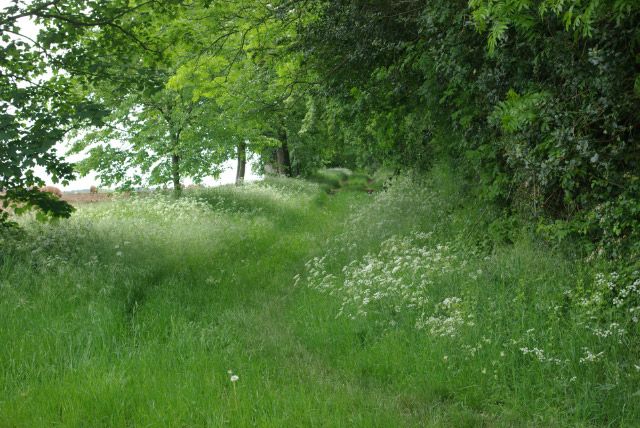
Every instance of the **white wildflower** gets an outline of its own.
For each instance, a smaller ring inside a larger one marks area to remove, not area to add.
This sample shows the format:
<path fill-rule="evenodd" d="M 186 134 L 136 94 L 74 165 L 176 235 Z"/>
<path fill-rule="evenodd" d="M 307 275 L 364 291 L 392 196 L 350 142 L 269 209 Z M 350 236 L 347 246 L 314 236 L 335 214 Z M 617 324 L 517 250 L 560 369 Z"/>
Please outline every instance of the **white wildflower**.
<path fill-rule="evenodd" d="M 604 351 L 603 351 L 599 353 L 595 354 L 586 348 L 583 348 L 585 355 L 579 359 L 580 364 L 591 363 L 599 361 L 604 354 Z"/>

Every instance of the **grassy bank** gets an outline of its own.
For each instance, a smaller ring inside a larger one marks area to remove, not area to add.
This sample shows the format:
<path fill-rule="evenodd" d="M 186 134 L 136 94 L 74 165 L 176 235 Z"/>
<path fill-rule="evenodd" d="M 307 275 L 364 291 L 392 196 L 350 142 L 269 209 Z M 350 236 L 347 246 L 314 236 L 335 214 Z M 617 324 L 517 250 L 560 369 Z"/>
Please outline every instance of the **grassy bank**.
<path fill-rule="evenodd" d="M 177 202 L 161 195 L 83 206 L 70 220 L 54 225 L 26 224 L 27 239 L 3 243 L 0 274 L 0 426 L 547 426 L 636 426 L 640 421 L 637 399 L 640 370 L 635 313 L 638 289 L 608 273 L 605 263 L 573 261 L 538 242 L 526 232 L 511 235 L 507 244 L 500 230 L 488 230 L 493 212 L 468 200 L 463 187 L 441 168 L 426 179 L 398 178 L 386 192 L 339 191 L 329 196 L 319 185 L 290 180 L 196 191 Z"/>

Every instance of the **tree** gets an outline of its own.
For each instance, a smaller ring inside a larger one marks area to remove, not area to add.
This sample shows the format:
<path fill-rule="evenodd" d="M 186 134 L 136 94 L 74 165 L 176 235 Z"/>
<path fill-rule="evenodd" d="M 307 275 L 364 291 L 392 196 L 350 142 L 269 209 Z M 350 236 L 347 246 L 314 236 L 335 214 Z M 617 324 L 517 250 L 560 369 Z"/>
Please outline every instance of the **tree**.
<path fill-rule="evenodd" d="M 109 87 L 99 92 L 101 101 L 105 106 L 111 106 L 111 113 L 105 120 L 105 125 L 85 134 L 74 146 L 74 151 L 78 152 L 87 149 L 89 156 L 76 166 L 83 175 L 91 171 L 97 171 L 102 182 L 109 185 L 118 185 L 123 188 L 130 188 L 137 185 L 164 185 L 171 182 L 176 196 L 180 195 L 182 188 L 182 180 L 186 175 L 197 181 L 205 176 L 219 174 L 218 166 L 230 155 L 217 142 L 225 130 L 217 130 L 212 123 L 216 116 L 215 106 L 205 100 L 193 101 L 189 94 L 166 89 L 151 93 L 133 92 L 121 98 L 109 97 Z"/>
<path fill-rule="evenodd" d="M 292 137 L 299 134 L 301 123 L 305 115 L 306 97 L 304 87 L 309 87 L 310 80 L 301 67 L 301 55 L 293 48 L 296 37 L 296 26 L 307 19 L 307 13 L 299 1 L 277 1 L 266 4 L 252 1 L 212 3 L 208 8 L 196 8 L 184 11 L 185 16 L 177 22 L 182 30 L 191 36 L 181 45 L 175 45 L 174 50 L 181 63 L 169 84 L 173 89 L 184 88 L 191 90 L 195 97 L 214 100 L 221 110 L 219 121 L 229 129 L 233 129 L 236 137 L 227 141 L 235 146 L 239 167 L 238 184 L 243 180 L 243 166 L 247 149 L 261 154 L 263 163 L 274 163 L 279 173 L 292 175 L 291 149 Z"/>
<path fill-rule="evenodd" d="M 73 129 L 98 124 L 104 116 L 103 110 L 93 102 L 84 98 L 84 93 L 77 90 L 77 82 L 74 77 L 81 76 L 85 79 L 101 79 L 107 77 L 102 71 L 104 57 L 101 50 L 84 49 L 79 40 L 89 40 L 96 29 L 109 33 L 112 44 L 122 46 L 131 43 L 144 44 L 133 32 L 142 22 L 131 17 L 135 14 L 142 17 L 148 9 L 163 10 L 178 2 L 153 0 L 136 4 L 122 0 L 103 2 L 84 0 L 59 1 L 36 0 L 26 3 L 15 2 L 0 11 L 0 37 L 3 45 L 0 51 L 0 189 L 0 198 L 3 208 L 11 207 L 18 212 L 33 208 L 39 210 L 44 217 L 69 216 L 73 207 L 33 189 L 45 183 L 35 172 L 36 167 L 43 167 L 55 182 L 66 182 L 74 177 L 72 167 L 52 149 Z M 37 38 L 29 37 L 20 27 L 25 18 L 41 26 Z M 9 215 L 4 209 L 0 214 L 0 225 L 9 224 Z"/>

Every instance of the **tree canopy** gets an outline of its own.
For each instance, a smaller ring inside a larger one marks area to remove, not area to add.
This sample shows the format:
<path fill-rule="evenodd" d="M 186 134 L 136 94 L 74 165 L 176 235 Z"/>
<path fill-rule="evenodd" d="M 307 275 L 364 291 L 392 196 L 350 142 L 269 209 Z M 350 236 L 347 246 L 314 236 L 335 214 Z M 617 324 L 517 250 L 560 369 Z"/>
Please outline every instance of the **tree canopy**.
<path fill-rule="evenodd" d="M 36 0 L 29 2 L 14 2 L 0 11 L 0 36 L 3 49 L 0 54 L 0 90 L 2 94 L 0 108 L 0 189 L 3 206 L 20 210 L 36 208 L 45 216 L 68 216 L 72 210 L 71 206 L 48 195 L 41 194 L 33 188 L 43 185 L 44 181 L 34 173 L 37 166 L 44 168 L 54 182 L 65 183 L 74 177 L 73 167 L 54 151 L 54 146 L 72 130 L 99 124 L 106 113 L 103 107 L 90 98 L 81 86 L 81 82 L 122 76 L 109 76 L 106 70 L 114 58 L 125 59 L 122 48 L 131 43 L 143 46 L 143 41 L 134 33 L 134 29 L 143 26 L 140 18 L 149 10 L 164 10 L 174 2 L 152 1 L 137 4 L 126 1 L 73 1 L 67 2 Z M 25 20 L 40 27 L 35 39 L 24 30 Z M 93 34 L 104 33 L 108 44 L 97 46 L 93 43 Z M 8 219 L 7 211 L 1 211 L 0 222 L 6 223 Z M 153 46 L 145 44 L 144 49 L 153 50 Z"/>

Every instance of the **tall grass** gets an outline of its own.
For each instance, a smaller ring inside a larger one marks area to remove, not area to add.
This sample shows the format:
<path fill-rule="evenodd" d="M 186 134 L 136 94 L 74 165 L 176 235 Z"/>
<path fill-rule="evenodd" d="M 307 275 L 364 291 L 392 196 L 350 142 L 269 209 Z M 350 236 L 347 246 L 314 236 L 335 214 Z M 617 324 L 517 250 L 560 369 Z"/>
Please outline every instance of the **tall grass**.
<path fill-rule="evenodd" d="M 582 424 L 637 426 L 640 416 L 636 398 L 640 379 L 638 307 L 640 300 L 640 275 L 636 272 L 628 276 L 608 272 L 613 268 L 605 262 L 569 259 L 535 238 L 535 234 L 525 228 L 496 231 L 489 227 L 496 214 L 489 208 L 477 205 L 446 167 L 438 166 L 428 178 L 398 177 L 387 192 L 378 194 L 365 209 L 355 211 L 348 219 L 349 229 L 329 241 L 327 251 L 309 260 L 296 282 L 337 300 L 336 317 L 359 326 L 363 345 L 378 347 L 390 337 L 401 337 L 412 345 L 396 348 L 406 350 L 412 361 L 395 368 L 418 376 L 409 390 L 440 392 L 447 401 L 463 402 L 516 421 L 549 425 Z"/>
<path fill-rule="evenodd" d="M 81 207 L 72 219 L 49 225 L 25 222 L 25 237 L 3 240 L 0 275 L 0 426 L 482 426 L 636 426 L 640 420 L 637 397 L 640 369 L 636 315 L 637 291 L 624 275 L 611 275 L 606 264 L 571 260 L 540 243 L 526 229 L 507 233 L 488 229 L 495 212 L 476 204 L 446 168 L 436 168 L 429 177 L 397 177 L 378 194 L 343 191 L 329 197 L 320 186 L 297 180 L 272 180 L 258 184 L 193 191 L 177 202 L 160 194 Z"/>

